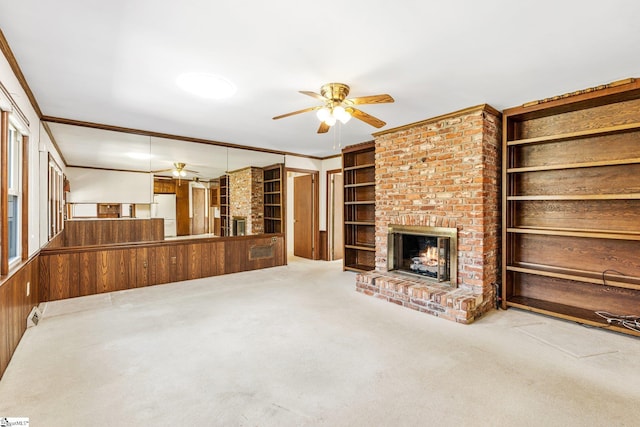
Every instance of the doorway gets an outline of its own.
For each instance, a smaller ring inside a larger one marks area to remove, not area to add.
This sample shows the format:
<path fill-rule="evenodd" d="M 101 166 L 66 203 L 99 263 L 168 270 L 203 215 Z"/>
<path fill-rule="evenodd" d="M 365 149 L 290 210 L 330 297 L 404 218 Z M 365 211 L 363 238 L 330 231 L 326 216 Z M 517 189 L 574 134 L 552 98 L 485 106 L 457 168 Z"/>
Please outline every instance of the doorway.
<path fill-rule="evenodd" d="M 192 187 L 192 235 L 203 234 L 207 232 L 206 209 L 205 195 L 206 189 L 204 188 Z"/>
<path fill-rule="evenodd" d="M 287 202 L 287 225 L 288 254 L 314 260 L 319 259 L 319 220 L 319 210 L 318 206 L 319 196 L 318 181 L 319 171 L 292 169 L 287 168 L 287 188 L 294 190 L 288 193 Z"/>
<path fill-rule="evenodd" d="M 344 226 L 343 219 L 343 201 L 344 197 L 343 190 L 343 175 L 340 169 L 327 171 L 327 258 L 329 261 L 343 259 L 343 230 Z"/>

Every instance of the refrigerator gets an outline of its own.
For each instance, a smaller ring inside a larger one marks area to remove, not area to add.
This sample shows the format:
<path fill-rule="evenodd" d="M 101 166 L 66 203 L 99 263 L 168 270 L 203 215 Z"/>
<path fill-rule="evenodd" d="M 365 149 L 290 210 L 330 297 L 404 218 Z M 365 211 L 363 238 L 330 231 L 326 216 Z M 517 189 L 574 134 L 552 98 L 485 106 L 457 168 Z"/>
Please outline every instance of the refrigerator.
<path fill-rule="evenodd" d="M 176 194 L 156 194 L 154 197 L 154 201 L 151 207 L 151 216 L 154 218 L 164 218 L 164 233 L 165 237 L 171 237 L 176 236 Z"/>

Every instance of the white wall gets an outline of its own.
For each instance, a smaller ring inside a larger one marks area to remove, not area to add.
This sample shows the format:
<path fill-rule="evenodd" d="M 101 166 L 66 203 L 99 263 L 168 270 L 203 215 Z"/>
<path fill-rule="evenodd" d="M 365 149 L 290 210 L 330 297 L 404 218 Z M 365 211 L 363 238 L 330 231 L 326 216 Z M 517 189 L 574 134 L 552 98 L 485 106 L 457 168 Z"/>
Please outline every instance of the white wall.
<path fill-rule="evenodd" d="M 60 157 L 48 139 L 45 132 L 41 128 L 39 118 L 5 57 L 0 54 L 0 81 L 10 94 L 12 98 L 29 122 L 28 134 L 29 138 L 29 162 L 28 166 L 29 186 L 29 192 L 28 251 L 29 255 L 36 253 L 40 247 L 47 243 L 47 211 L 46 194 L 47 190 L 46 179 L 47 174 L 45 168 L 45 184 L 42 188 L 41 176 L 42 172 L 41 158 L 43 153 L 46 158 L 49 151 L 58 161 Z M 63 163 L 59 161 L 60 167 L 64 167 Z"/>
<path fill-rule="evenodd" d="M 319 181 L 320 199 L 319 203 L 320 211 L 320 217 L 319 222 L 320 230 L 327 231 L 327 194 L 328 190 L 327 183 L 327 171 L 331 170 L 340 169 L 342 168 L 342 156 L 323 160 L 322 163 Z"/>
<path fill-rule="evenodd" d="M 114 171 L 69 167 L 66 170 L 68 179 L 70 183 L 70 192 L 67 199 L 67 203 L 126 203 L 143 204 L 152 202 L 152 189 L 153 181 L 152 174 L 148 173 Z"/>

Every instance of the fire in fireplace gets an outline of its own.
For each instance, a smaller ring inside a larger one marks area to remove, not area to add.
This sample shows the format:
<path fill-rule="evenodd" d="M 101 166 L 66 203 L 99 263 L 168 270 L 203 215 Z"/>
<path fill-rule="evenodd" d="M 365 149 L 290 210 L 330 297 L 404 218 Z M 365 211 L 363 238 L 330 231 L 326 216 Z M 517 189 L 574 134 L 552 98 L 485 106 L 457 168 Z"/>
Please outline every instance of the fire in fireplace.
<path fill-rule="evenodd" d="M 448 283 L 453 286 L 457 286 L 457 228 L 414 226 L 390 225 L 388 237 L 388 270 L 409 273 L 443 283 Z"/>

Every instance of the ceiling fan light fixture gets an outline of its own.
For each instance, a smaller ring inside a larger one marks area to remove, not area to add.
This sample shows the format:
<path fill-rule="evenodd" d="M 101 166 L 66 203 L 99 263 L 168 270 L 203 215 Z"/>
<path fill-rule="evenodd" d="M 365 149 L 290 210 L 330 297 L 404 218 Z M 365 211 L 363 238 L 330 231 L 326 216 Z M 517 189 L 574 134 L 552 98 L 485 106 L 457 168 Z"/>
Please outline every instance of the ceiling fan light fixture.
<path fill-rule="evenodd" d="M 323 122 L 328 118 L 331 116 L 331 111 L 326 107 L 322 107 L 324 108 L 319 109 L 317 113 L 316 114 L 318 119 Z"/>
<path fill-rule="evenodd" d="M 324 122 L 326 124 L 329 126 L 331 126 L 335 125 L 336 121 L 336 118 L 332 115 L 331 115 L 325 119 Z"/>
<path fill-rule="evenodd" d="M 351 119 L 351 115 L 345 110 L 345 108 L 339 105 L 334 108 L 332 113 L 333 117 L 340 121 L 341 123 L 345 124 Z"/>

